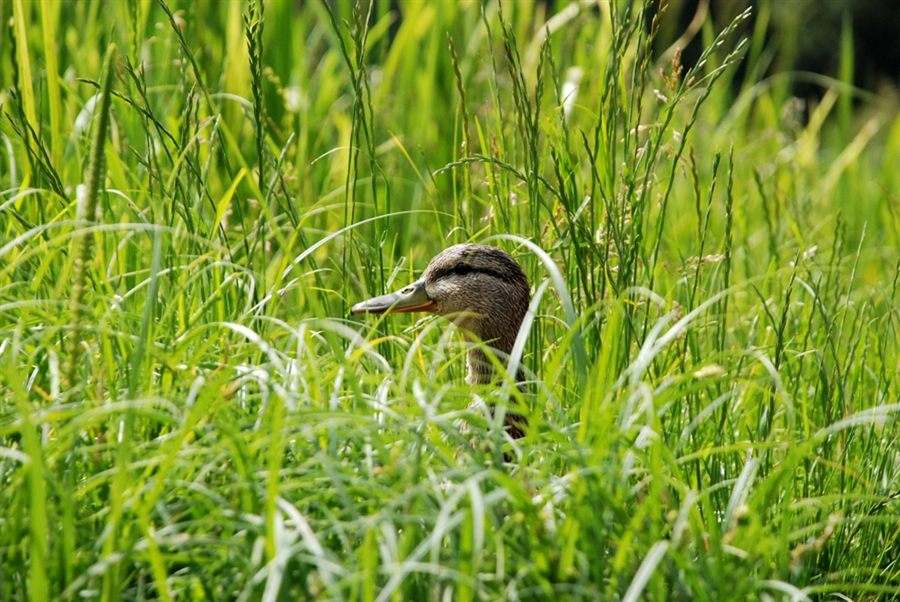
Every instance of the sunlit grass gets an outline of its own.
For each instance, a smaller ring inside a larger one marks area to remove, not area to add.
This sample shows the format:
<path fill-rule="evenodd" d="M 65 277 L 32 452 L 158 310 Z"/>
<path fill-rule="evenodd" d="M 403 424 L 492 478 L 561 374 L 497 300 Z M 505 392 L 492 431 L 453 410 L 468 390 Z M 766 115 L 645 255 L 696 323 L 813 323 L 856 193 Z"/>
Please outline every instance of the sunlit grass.
<path fill-rule="evenodd" d="M 818 599 L 834 592 L 853 599 L 900 598 L 900 450 L 897 310 L 900 121 L 885 102 L 852 89 L 852 38 L 845 32 L 840 81 L 819 77 L 823 98 L 799 121 L 788 75 L 763 76 L 768 55 L 762 22 L 741 15 L 721 33 L 705 27 L 706 50 L 695 67 L 651 53 L 660 21 L 641 3 L 579 4 L 553 17 L 539 4 L 415 3 L 377 7 L 294 3 L 30 3 L 13 0 L 14 27 L 0 41 L 0 393 L 0 599 L 10 599 L 610 599 Z M 352 303 L 415 280 L 438 249 L 469 240 L 505 247 L 523 264 L 535 291 L 528 335 L 518 348 L 530 385 L 465 386 L 464 340 L 449 321 L 423 315 L 347 318 Z M 488 413 L 467 409 L 474 399 L 501 403 L 519 395 L 532 425 L 523 440 L 508 440 Z M 105 158 L 105 183 L 90 187 L 91 146 Z M 111 78 L 101 68 L 112 43 L 118 48 Z"/>

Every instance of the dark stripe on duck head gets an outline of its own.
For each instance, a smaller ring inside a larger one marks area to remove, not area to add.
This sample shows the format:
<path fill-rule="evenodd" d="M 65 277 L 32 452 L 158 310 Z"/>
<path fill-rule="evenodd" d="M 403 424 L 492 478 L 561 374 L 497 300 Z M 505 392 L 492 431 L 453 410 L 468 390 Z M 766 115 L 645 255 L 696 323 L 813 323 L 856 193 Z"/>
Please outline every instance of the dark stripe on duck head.
<path fill-rule="evenodd" d="M 432 281 L 436 281 L 448 276 L 455 275 L 464 276 L 470 273 L 479 273 L 487 275 L 507 283 L 512 284 L 521 279 L 515 278 L 515 274 L 511 274 L 487 268 L 479 268 L 467 263 L 460 263 L 450 267 L 442 267 L 435 271 L 432 277 Z"/>

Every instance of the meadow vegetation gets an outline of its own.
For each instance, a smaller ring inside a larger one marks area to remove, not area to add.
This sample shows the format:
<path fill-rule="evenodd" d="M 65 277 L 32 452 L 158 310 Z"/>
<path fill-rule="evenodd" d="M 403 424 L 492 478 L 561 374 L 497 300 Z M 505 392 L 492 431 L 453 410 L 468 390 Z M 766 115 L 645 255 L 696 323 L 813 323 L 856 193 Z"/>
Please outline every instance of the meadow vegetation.
<path fill-rule="evenodd" d="M 703 54 L 690 64 L 655 40 L 663 19 L 648 2 L 573 2 L 552 15 L 541 2 L 458 2 L 348 3 L 143 1 L 46 3 L 12 0 L 0 8 L 0 400 L 0 600 L 548 600 L 792 600 L 900 598 L 900 357 L 897 307 L 900 175 L 900 120 L 890 101 L 852 88 L 852 35 L 845 29 L 840 78 L 815 77 L 822 95 L 805 110 L 791 94 L 794 75 L 768 73 L 773 54 L 767 0 L 720 31 L 702 26 Z M 520 260 L 535 290 L 520 354 L 530 381 L 524 393 L 510 384 L 501 358 L 494 387 L 464 385 L 466 343 L 450 321 L 421 315 L 348 318 L 351 304 L 413 282 L 438 250 L 466 240 L 502 246 Z M 511 442 L 471 401 L 501 402 L 515 396 L 531 422 L 526 438 Z"/>

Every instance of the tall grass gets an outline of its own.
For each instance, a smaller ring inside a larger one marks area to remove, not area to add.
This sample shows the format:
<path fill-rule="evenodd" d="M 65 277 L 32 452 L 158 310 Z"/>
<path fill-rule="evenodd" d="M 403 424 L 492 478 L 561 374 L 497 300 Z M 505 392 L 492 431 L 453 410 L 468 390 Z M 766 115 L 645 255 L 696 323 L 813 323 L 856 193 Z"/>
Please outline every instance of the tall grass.
<path fill-rule="evenodd" d="M 0 39 L 0 412 L 0 599 L 362 600 L 597 599 L 900 599 L 900 449 L 897 309 L 900 122 L 887 103 L 852 89 L 852 29 L 845 26 L 841 80 L 820 79 L 823 95 L 805 124 L 793 118 L 789 76 L 764 77 L 772 54 L 765 37 L 771 6 L 764 1 L 755 22 L 744 12 L 719 33 L 705 23 L 706 50 L 694 66 L 657 47 L 666 12 L 654 13 L 652 2 L 574 3 L 551 15 L 542 2 L 406 3 L 306 3 L 33 3 L 15 0 L 0 12 L 14 23 Z M 411 282 L 440 248 L 469 240 L 505 247 L 523 264 L 535 289 L 523 357 L 529 388 L 463 386 L 465 347 L 451 322 L 424 316 L 348 319 L 351 303 Z M 532 426 L 522 440 L 507 440 L 490 414 L 467 409 L 473 400 L 500 401 L 520 395 Z M 120 50 L 104 76 L 103 59 L 112 43 Z"/>

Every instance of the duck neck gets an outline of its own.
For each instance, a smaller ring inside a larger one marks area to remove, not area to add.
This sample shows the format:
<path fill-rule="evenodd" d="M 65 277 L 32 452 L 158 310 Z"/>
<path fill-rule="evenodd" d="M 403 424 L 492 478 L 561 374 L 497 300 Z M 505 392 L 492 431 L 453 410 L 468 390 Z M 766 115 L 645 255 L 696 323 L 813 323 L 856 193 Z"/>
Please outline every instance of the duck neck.
<path fill-rule="evenodd" d="M 485 352 L 484 345 L 473 345 L 467 352 L 467 372 L 466 383 L 471 384 L 490 384 L 494 374 L 494 365 Z M 516 336 L 492 336 L 488 333 L 474 333 L 477 335 L 485 334 L 477 338 L 483 341 L 487 341 L 489 346 L 494 352 L 496 356 L 502 363 L 507 364 L 514 345 Z M 519 382 L 524 381 L 524 372 L 520 367 L 515 378 Z M 471 342 L 471 337 L 465 337 Z"/>
<path fill-rule="evenodd" d="M 465 380 L 469 384 L 490 384 L 494 371 L 493 365 L 486 355 L 482 348 L 473 347 L 468 350 L 467 357 L 467 376 Z"/>

